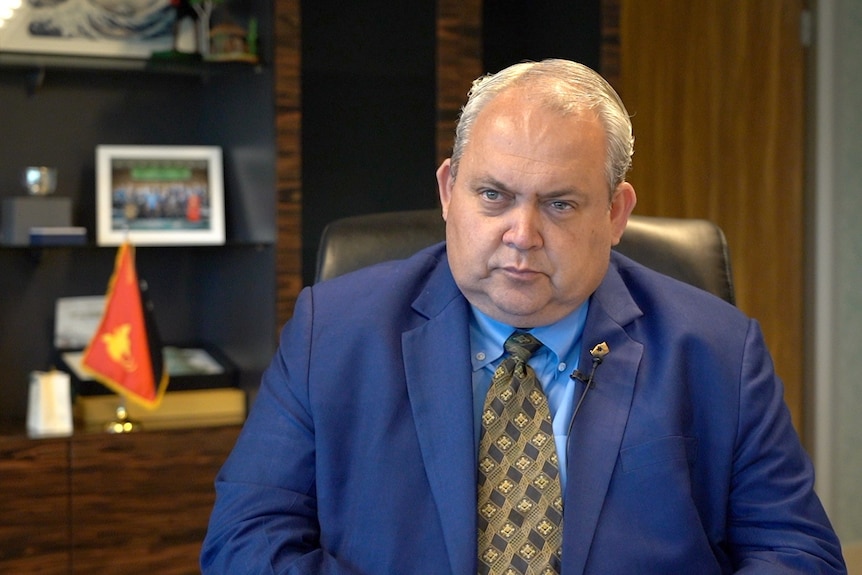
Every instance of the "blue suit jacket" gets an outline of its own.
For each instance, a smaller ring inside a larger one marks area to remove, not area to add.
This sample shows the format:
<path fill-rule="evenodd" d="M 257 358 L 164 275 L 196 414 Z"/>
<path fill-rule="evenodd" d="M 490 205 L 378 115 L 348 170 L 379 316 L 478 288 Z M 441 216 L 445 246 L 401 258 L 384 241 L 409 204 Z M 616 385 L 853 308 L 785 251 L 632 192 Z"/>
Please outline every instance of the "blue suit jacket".
<path fill-rule="evenodd" d="M 454 284 L 442 243 L 401 262 L 386 263 L 303 290 L 237 445 L 216 480 L 217 498 L 201 558 L 204 573 L 283 573 L 465 575 L 476 573 L 476 487 L 467 302 Z M 844 573 L 839 544 L 814 492 L 812 466 L 798 441 L 758 325 L 727 303 L 614 254 L 604 281 L 591 298 L 580 365 L 590 365 L 589 348 L 605 340 L 611 351 L 596 373 L 596 382 L 574 422 L 568 448 L 568 481 L 565 497 L 563 573 L 656 573 Z"/>

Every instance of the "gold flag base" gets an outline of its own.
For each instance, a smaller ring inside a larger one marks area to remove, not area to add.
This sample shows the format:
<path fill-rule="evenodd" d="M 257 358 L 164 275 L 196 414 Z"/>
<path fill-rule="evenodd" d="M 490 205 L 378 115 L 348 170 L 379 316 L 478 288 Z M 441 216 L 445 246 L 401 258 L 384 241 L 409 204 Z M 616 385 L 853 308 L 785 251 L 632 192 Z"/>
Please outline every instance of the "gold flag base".
<path fill-rule="evenodd" d="M 120 404 L 116 410 L 116 419 L 106 424 L 105 429 L 106 432 L 115 434 L 130 433 L 139 431 L 143 428 L 140 423 L 128 417 L 128 413 L 124 405 Z"/>

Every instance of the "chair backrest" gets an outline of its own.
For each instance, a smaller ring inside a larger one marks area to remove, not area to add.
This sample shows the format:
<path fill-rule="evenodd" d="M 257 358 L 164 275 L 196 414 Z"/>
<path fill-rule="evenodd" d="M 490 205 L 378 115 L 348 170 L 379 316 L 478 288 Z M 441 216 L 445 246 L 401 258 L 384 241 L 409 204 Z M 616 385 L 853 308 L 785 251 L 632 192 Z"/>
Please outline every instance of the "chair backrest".
<path fill-rule="evenodd" d="M 708 220 L 631 216 L 625 233 L 616 250 L 650 268 L 710 292 L 731 303 L 735 303 L 729 252 L 724 234 L 718 226 Z M 445 239 L 445 228 L 439 209 L 389 212 L 347 217 L 332 222 L 324 229 L 319 247 L 315 282 L 319 282 L 382 261 L 406 258 L 421 249 Z"/>

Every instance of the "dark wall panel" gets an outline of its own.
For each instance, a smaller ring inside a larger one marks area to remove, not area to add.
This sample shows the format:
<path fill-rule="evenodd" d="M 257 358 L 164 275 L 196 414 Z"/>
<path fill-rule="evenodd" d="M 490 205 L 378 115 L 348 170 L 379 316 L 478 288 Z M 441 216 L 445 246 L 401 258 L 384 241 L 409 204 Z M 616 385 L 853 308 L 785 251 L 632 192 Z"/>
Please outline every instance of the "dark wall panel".
<path fill-rule="evenodd" d="M 435 1 L 406 3 L 374 1 L 347 3 L 331 0 L 315 0 L 302 3 L 302 56 L 303 244 L 303 280 L 307 284 L 313 280 L 318 241 L 325 224 L 341 216 L 372 212 L 436 206 L 435 155 L 436 88 L 435 83 Z"/>
<path fill-rule="evenodd" d="M 525 60 L 539 60 L 547 58 L 563 58 L 578 61 L 598 71 L 600 62 L 601 20 L 600 0 L 555 0 L 551 1 L 519 0 L 488 0 L 483 3 L 483 40 L 485 69 L 489 72 L 495 72 L 509 65 Z"/>

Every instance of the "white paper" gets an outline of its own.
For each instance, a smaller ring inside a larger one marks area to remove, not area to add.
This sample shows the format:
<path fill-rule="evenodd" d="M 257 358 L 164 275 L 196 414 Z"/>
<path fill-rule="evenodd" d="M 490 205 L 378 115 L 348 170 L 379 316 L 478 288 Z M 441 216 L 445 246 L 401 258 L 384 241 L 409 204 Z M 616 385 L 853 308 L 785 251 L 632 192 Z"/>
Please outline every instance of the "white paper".
<path fill-rule="evenodd" d="M 65 365 L 64 367 L 69 369 L 76 377 L 80 381 L 94 381 L 93 375 L 83 370 L 83 351 L 70 351 L 61 353 L 61 358 Z"/>
<path fill-rule="evenodd" d="M 197 348 L 181 348 L 169 346 L 163 348 L 163 356 L 166 363 L 167 370 L 170 376 L 197 375 L 207 375 L 220 374 L 224 372 L 224 368 L 208 353 L 205 350 Z"/>
<path fill-rule="evenodd" d="M 73 431 L 73 425 L 69 374 L 55 370 L 50 372 L 41 372 L 35 371 L 30 374 L 28 411 L 27 416 L 27 426 L 28 434 L 35 436 L 47 436 L 70 435 Z"/>

